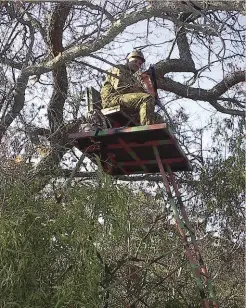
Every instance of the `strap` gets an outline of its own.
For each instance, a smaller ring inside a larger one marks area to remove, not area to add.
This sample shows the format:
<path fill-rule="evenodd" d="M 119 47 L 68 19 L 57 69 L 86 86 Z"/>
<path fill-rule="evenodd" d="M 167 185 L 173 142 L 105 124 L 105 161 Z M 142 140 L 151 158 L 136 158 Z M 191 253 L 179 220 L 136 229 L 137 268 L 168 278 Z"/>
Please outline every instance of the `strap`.
<path fill-rule="evenodd" d="M 156 73 L 155 69 L 153 65 L 150 65 L 149 70 L 150 76 L 154 89 L 154 90 L 157 96 L 157 84 L 156 77 Z"/>

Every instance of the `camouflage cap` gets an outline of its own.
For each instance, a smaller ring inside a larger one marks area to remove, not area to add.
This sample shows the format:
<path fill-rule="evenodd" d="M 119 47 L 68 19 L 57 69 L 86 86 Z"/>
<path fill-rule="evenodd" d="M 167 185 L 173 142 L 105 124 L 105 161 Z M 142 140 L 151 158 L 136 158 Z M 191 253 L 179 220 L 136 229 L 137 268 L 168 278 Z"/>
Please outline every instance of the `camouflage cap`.
<path fill-rule="evenodd" d="M 137 57 L 142 59 L 144 64 L 145 60 L 143 53 L 139 50 L 134 50 L 128 54 L 127 57 L 128 60 L 131 58 Z"/>

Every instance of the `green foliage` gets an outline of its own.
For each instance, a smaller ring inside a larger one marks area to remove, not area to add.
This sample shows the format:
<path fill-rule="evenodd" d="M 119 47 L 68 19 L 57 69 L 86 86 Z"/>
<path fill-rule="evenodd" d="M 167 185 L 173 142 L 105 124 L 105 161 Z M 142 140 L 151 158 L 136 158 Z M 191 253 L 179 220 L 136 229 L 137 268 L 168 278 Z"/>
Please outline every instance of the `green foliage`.
<path fill-rule="evenodd" d="M 127 302 L 136 299 L 133 294 L 145 292 L 163 276 L 169 273 L 169 266 L 172 268 L 181 262 L 175 253 L 182 253 L 182 248 L 177 242 L 177 237 L 167 235 L 162 226 L 167 223 L 165 214 L 154 221 L 155 214 L 159 211 L 159 207 L 150 196 L 146 196 L 140 191 L 134 194 L 124 185 L 119 185 L 110 177 L 100 174 L 98 178 L 88 184 L 77 185 L 69 190 L 66 200 L 61 204 L 46 194 L 32 194 L 32 185 L 23 189 L 22 183 L 16 178 L 11 180 L 12 185 L 5 185 L 6 198 L 0 219 L 0 261 L 1 281 L 0 288 L 1 296 L 0 307 L 98 307 L 103 303 L 105 295 L 105 288 L 110 288 L 110 302 L 117 307 L 124 306 Z M 169 301 L 169 297 L 173 298 L 173 287 L 167 283 L 166 288 L 167 292 L 165 301 Z M 147 267 L 134 276 L 137 282 L 127 277 L 131 271 L 135 271 L 142 267 Z M 163 254 L 163 265 L 150 261 Z M 19 169 L 20 179 L 25 171 Z M 122 294 L 118 300 L 116 294 Z M 155 226 L 150 229 L 151 223 Z"/>
<path fill-rule="evenodd" d="M 227 118 L 225 123 L 216 123 L 213 127 L 215 132 L 211 132 L 213 144 L 208 154 L 204 156 L 201 165 L 196 164 L 196 173 L 193 174 L 193 179 L 189 178 L 189 184 L 184 187 L 192 193 L 192 197 L 189 201 L 188 206 L 190 211 L 189 216 L 193 220 L 196 227 L 196 234 L 201 238 L 200 245 L 202 248 L 202 253 L 211 273 L 221 307 L 242 307 L 244 304 L 243 293 L 244 295 L 244 280 L 243 269 L 245 229 L 245 157 L 244 142 L 242 132 L 244 121 L 239 122 L 235 127 L 227 127 L 228 123 Z"/>
<path fill-rule="evenodd" d="M 13 187 L 7 200 L 0 219 L 1 264 L 1 307 L 14 307 L 14 305 L 22 307 L 66 307 L 72 304 L 76 307 L 88 306 L 86 307 L 97 307 L 99 299 L 98 291 L 103 267 L 98 261 L 92 239 L 96 229 L 93 225 L 94 217 L 88 211 L 89 198 L 84 199 L 79 196 L 69 203 L 59 206 L 55 201 L 35 196 L 26 198 L 27 194 L 20 195 L 20 184 L 18 180 Z"/>
<path fill-rule="evenodd" d="M 144 307 L 145 302 L 151 307 L 200 307 L 200 298 L 189 265 L 184 256 L 183 248 L 175 226 L 170 220 L 169 213 L 165 208 L 165 202 L 154 196 L 153 188 L 148 193 L 141 189 L 133 191 L 128 185 L 121 184 L 111 177 L 107 176 L 99 171 L 97 177 L 89 182 L 77 183 L 68 189 L 62 203 L 57 202 L 49 185 L 44 192 L 35 193 L 38 179 L 32 178 L 29 168 L 21 164 L 15 166 L 14 173 L 2 174 L 1 189 L 3 195 L 0 222 L 0 267 L 1 277 L 0 290 L 1 294 L 0 307 L 89 307 L 103 307 L 108 301 L 109 307 L 123 307 L 139 299 L 138 307 Z M 241 265 L 243 254 L 240 244 L 234 249 L 233 237 L 240 228 L 243 219 L 238 215 L 242 202 L 243 175 L 242 170 L 244 160 L 243 151 L 240 144 L 230 155 L 225 158 L 218 156 L 204 164 L 197 179 L 189 185 L 197 195 L 189 202 L 199 202 L 193 206 L 197 211 L 195 217 L 209 221 L 203 230 L 197 228 L 198 235 L 207 235 L 199 243 L 206 262 L 213 277 L 221 307 L 241 307 L 243 300 L 243 282 Z M 213 224 L 215 217 L 219 217 L 221 237 L 217 240 L 205 229 Z"/>

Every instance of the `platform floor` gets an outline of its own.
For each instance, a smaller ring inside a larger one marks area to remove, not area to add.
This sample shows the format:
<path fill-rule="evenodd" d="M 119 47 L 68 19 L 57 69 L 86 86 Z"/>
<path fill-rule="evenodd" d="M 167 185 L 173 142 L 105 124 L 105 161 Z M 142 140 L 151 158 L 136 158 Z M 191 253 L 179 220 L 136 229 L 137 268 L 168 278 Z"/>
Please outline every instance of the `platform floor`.
<path fill-rule="evenodd" d="M 174 172 L 181 171 L 191 171 L 192 167 L 185 154 L 179 145 L 177 140 L 171 130 L 165 123 L 159 124 L 124 128 L 118 128 L 95 131 L 85 133 L 81 132 L 69 135 L 69 137 L 77 148 L 84 153 L 90 156 L 95 154 L 99 157 L 104 170 L 111 175 L 126 175 L 143 173 L 145 174 L 150 173 L 152 174 L 160 172 L 156 160 L 153 147 L 157 147 L 164 167 L 168 164 Z"/>

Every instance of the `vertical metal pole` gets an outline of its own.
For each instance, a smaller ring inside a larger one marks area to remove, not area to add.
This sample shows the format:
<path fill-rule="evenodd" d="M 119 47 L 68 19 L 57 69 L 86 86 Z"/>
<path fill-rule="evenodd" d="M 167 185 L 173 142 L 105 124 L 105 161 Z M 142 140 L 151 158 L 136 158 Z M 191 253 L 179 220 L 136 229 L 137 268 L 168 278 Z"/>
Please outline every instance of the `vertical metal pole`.
<path fill-rule="evenodd" d="M 214 308 L 219 308 L 218 302 L 217 302 L 214 289 L 212 283 L 211 279 L 209 275 L 199 249 L 197 241 L 189 221 L 181 196 L 180 191 L 179 193 L 178 187 L 175 180 L 174 175 L 169 165 L 166 165 L 168 173 L 178 201 L 180 208 L 182 216 L 187 227 L 190 232 L 191 239 L 193 244 L 196 257 L 200 265 L 202 273 L 203 273 L 209 293 L 209 297 L 212 299 Z"/>
<path fill-rule="evenodd" d="M 170 186 L 163 166 L 158 150 L 156 146 L 153 147 L 154 152 L 162 177 L 167 193 L 168 197 L 177 225 L 177 226 L 182 238 L 187 258 L 190 263 L 191 268 L 196 281 L 197 286 L 199 290 L 200 295 L 202 299 L 203 305 L 204 308 L 209 308 L 209 302 L 206 296 L 206 294 L 204 290 L 203 282 L 201 278 L 201 274 L 199 266 L 196 263 L 189 247 L 189 243 L 188 243 L 186 234 L 185 233 L 185 226 L 184 222 L 180 219 L 179 214 L 172 195 Z"/>

